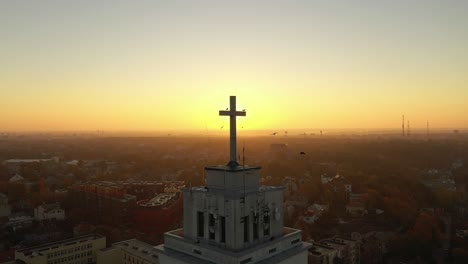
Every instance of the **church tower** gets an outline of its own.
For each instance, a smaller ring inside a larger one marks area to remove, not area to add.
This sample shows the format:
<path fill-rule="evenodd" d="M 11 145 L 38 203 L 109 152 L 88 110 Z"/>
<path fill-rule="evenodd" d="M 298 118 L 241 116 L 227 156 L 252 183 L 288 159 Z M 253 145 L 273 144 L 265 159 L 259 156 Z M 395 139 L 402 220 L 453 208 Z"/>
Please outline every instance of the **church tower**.
<path fill-rule="evenodd" d="M 207 185 L 203 187 L 191 187 L 183 190 L 184 204 L 184 221 L 183 229 L 170 231 L 164 234 L 164 244 L 156 247 L 159 252 L 160 264 L 184 264 L 195 263 L 206 264 L 215 263 L 238 264 L 269 263 L 286 263 L 303 264 L 307 263 L 307 249 L 311 246 L 301 240 L 301 231 L 283 226 L 283 195 L 284 187 L 268 186 L 260 186 L 260 167 L 239 165 L 236 158 L 236 116 L 246 116 L 246 111 L 236 111 L 236 96 L 230 96 L 230 109 L 218 113 L 230 117 L 230 161 L 225 165 L 206 167 Z"/>

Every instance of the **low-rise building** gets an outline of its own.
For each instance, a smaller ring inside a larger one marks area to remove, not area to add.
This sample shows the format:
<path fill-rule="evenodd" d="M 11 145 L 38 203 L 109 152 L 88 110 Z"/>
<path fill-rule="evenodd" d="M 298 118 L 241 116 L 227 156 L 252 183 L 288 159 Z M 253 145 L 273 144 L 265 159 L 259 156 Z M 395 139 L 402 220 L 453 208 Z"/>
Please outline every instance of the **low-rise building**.
<path fill-rule="evenodd" d="M 305 223 L 311 224 L 318 220 L 324 213 L 328 212 L 329 208 L 329 205 L 325 204 L 317 204 L 315 203 L 310 206 L 307 209 L 304 213 L 304 217 L 303 219 Z"/>
<path fill-rule="evenodd" d="M 54 203 L 52 204 L 44 204 L 39 206 L 34 209 L 34 218 L 39 221 L 50 220 L 65 220 L 65 211 L 61 208 L 59 203 Z"/>
<path fill-rule="evenodd" d="M 15 213 L 10 215 L 8 218 L 9 221 L 3 226 L 16 230 L 28 227 L 32 225 L 34 219 L 29 215 L 23 212 L 18 212 L 20 213 Z"/>
<path fill-rule="evenodd" d="M 96 234 L 89 235 L 63 240 L 38 246 L 21 249 L 15 252 L 15 259 L 17 263 L 36 264 L 68 264 L 66 263 L 75 264 L 82 264 L 95 263 L 97 258 L 97 251 L 106 247 L 106 237 Z"/>
<path fill-rule="evenodd" d="M 452 173 L 448 171 L 432 169 L 426 172 L 422 177 L 423 178 L 419 181 L 429 189 L 434 191 L 441 190 L 451 191 L 455 191 L 457 190 L 455 181 L 454 181 Z"/>
<path fill-rule="evenodd" d="M 335 258 L 337 258 L 337 250 L 332 247 L 328 246 L 324 244 L 312 242 L 312 246 L 309 250 L 308 259 L 308 263 L 311 264 L 334 264 L 335 262 Z"/>
<path fill-rule="evenodd" d="M 360 241 L 353 239 L 345 237 L 339 236 L 335 236 L 328 239 L 324 239 L 317 242 L 312 242 L 313 247 L 309 249 L 308 259 L 310 264 L 332 264 L 338 262 L 338 263 L 355 264 L 360 263 Z"/>
<path fill-rule="evenodd" d="M 97 256 L 97 263 L 100 264 L 110 263 L 115 264 L 159 264 L 159 257 L 157 252 L 154 248 L 154 246 L 141 241 L 136 239 L 129 240 L 123 241 L 116 243 L 114 243 L 111 247 L 99 250 Z"/>

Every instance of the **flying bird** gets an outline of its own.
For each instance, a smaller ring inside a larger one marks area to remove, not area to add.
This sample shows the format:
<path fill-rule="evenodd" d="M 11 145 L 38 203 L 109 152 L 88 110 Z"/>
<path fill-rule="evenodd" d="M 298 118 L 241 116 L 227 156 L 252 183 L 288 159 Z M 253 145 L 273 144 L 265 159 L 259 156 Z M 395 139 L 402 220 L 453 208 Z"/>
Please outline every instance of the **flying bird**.
<path fill-rule="evenodd" d="M 274 135 L 273 136 L 277 134 L 279 132 L 275 132 L 270 135 Z"/>
<path fill-rule="evenodd" d="M 226 111 L 230 109 L 228 108 L 226 108 Z"/>
<path fill-rule="evenodd" d="M 220 129 L 223 129 L 224 128 L 224 124 L 223 127 L 222 125 Z"/>
<path fill-rule="evenodd" d="M 304 152 L 300 152 L 300 155 L 306 155 L 306 153 Z"/>

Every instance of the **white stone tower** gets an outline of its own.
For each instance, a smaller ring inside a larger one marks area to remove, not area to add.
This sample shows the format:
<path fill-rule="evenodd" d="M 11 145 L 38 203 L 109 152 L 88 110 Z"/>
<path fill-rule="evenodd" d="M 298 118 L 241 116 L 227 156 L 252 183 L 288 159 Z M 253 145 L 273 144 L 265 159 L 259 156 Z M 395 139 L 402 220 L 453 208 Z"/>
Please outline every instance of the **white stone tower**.
<path fill-rule="evenodd" d="M 307 249 L 311 246 L 301 241 L 301 231 L 283 226 L 283 193 L 284 187 L 260 186 L 260 167 L 239 165 L 236 158 L 236 116 L 246 116 L 246 111 L 236 111 L 236 96 L 230 96 L 230 110 L 220 111 L 220 115 L 230 116 L 230 160 L 227 165 L 214 166 L 206 167 L 207 187 L 192 187 L 183 190 L 184 200 L 184 228 L 164 233 L 164 244 L 156 247 L 160 254 L 160 263 L 164 264 L 215 263 L 238 264 L 269 263 L 286 263 L 303 264 L 307 263 Z"/>

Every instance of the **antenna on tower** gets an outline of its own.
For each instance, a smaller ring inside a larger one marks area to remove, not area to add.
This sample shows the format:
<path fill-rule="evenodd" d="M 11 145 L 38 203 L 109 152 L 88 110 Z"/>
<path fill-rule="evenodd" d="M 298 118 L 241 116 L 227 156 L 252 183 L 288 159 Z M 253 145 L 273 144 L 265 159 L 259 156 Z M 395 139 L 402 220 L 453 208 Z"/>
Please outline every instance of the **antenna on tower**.
<path fill-rule="evenodd" d="M 404 125 L 405 118 L 403 114 L 402 116 L 402 135 L 404 138 L 405 134 L 405 123 Z"/>

